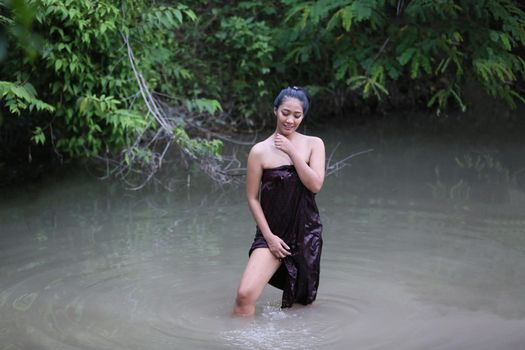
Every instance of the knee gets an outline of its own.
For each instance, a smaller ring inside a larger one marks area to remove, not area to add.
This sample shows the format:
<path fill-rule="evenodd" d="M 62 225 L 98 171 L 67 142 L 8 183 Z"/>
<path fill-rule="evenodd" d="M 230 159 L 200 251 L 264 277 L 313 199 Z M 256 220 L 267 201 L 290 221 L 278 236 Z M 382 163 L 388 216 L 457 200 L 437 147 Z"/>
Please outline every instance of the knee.
<path fill-rule="evenodd" d="M 239 305 L 247 305 L 254 304 L 256 300 L 255 293 L 254 291 L 247 287 L 245 287 L 241 285 L 238 290 L 237 292 L 236 303 Z"/>

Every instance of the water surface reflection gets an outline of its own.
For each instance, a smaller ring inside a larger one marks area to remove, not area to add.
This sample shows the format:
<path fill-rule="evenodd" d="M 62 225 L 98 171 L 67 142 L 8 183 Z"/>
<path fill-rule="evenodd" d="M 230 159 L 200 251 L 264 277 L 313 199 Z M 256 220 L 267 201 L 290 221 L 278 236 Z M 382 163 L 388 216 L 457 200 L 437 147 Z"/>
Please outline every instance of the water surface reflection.
<path fill-rule="evenodd" d="M 0 349 L 171 349 L 175 348 L 238 349 L 522 349 L 525 339 L 522 334 L 525 324 L 525 218 L 522 211 L 525 206 L 523 145 L 508 139 L 488 146 L 480 142 L 453 142 L 444 138 L 412 137 L 360 132 L 322 130 L 329 151 L 342 141 L 335 157 L 370 147 L 376 151 L 353 160 L 351 166 L 328 178 L 317 199 L 324 225 L 325 244 L 318 300 L 312 306 L 280 311 L 280 292 L 268 286 L 262 296 L 255 319 L 230 318 L 232 303 L 255 227 L 245 204 L 243 188 L 216 190 L 203 178 L 195 177 L 192 188 L 181 187 L 175 194 L 153 189 L 131 192 L 122 190 L 118 184 L 99 182 L 77 171 L 60 178 L 50 178 L 38 187 L 3 191 L 0 212 Z"/>

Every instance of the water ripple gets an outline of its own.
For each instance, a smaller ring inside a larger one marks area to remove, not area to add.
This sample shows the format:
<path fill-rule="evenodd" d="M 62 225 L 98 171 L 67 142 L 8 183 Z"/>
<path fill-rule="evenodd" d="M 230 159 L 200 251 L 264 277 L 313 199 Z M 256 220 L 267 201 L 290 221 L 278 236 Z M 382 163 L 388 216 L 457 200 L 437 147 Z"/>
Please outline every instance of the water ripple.
<path fill-rule="evenodd" d="M 234 293 L 247 255 L 235 252 L 249 244 L 249 239 L 234 232 L 246 232 L 245 228 L 228 226 L 219 231 L 209 222 L 194 220 L 174 224 L 164 217 L 162 226 L 143 236 L 127 232 L 81 246 L 85 237 L 74 237 L 69 241 L 37 241 L 37 247 L 20 245 L 16 253 L 2 257 L 11 267 L 0 269 L 3 277 L 0 293 L 0 349 L 172 349 L 176 348 L 219 349 L 336 349 L 347 348 L 384 350 L 397 349 L 409 350 L 490 349 L 500 342 L 504 349 L 513 349 L 514 343 L 524 340 L 518 331 L 525 326 L 525 303 L 523 299 L 525 262 L 520 235 L 523 221 L 506 217 L 504 222 L 489 218 L 473 218 L 469 211 L 427 211 L 399 207 L 393 208 L 360 207 L 328 216 L 325 225 L 325 243 L 318 300 L 312 305 L 280 310 L 280 292 L 270 287 L 266 288 L 253 319 L 231 318 Z M 495 229 L 503 241 L 495 240 L 489 233 Z"/>

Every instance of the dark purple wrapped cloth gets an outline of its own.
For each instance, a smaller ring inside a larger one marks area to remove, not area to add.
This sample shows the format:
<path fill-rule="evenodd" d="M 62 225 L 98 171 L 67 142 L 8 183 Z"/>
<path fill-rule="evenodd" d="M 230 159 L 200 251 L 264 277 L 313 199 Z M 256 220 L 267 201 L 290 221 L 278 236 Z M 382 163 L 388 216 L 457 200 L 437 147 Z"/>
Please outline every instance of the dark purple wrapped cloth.
<path fill-rule="evenodd" d="M 319 283 L 320 261 L 322 246 L 322 226 L 314 194 L 303 185 L 293 165 L 285 165 L 263 170 L 260 200 L 261 206 L 272 233 L 282 238 L 291 249 L 291 255 L 283 259 L 283 262 L 269 282 L 272 286 L 283 290 L 282 303 L 282 308 L 291 307 L 293 303 L 310 304 L 315 300 Z M 258 227 L 256 227 L 256 233 L 254 241 L 249 252 L 250 256 L 256 248 L 268 248 L 267 243 Z"/>

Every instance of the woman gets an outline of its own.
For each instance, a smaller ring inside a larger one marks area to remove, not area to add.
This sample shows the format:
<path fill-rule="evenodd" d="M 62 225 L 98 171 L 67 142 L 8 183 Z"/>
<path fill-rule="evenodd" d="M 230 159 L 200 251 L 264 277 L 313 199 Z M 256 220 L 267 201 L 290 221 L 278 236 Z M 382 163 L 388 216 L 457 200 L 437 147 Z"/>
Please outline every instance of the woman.
<path fill-rule="evenodd" d="M 309 110 L 309 99 L 305 90 L 298 87 L 288 87 L 280 92 L 274 102 L 274 113 L 276 117 L 276 130 L 271 136 L 253 146 L 248 156 L 246 184 L 246 192 L 249 208 L 257 224 L 255 238 L 250 250 L 250 257 L 238 288 L 233 314 L 246 316 L 253 315 L 255 311 L 255 304 L 267 282 L 283 291 L 282 307 L 291 307 L 293 303 L 310 304 L 315 300 L 319 281 L 319 268 L 322 243 L 322 227 L 314 197 L 323 185 L 325 170 L 325 153 L 323 141 L 319 138 L 300 134 L 297 130 Z"/>

